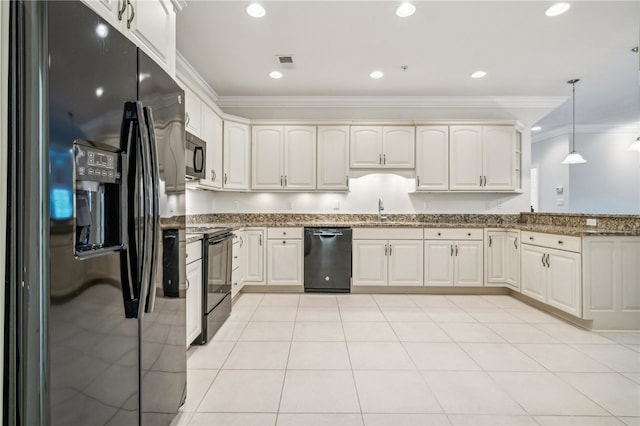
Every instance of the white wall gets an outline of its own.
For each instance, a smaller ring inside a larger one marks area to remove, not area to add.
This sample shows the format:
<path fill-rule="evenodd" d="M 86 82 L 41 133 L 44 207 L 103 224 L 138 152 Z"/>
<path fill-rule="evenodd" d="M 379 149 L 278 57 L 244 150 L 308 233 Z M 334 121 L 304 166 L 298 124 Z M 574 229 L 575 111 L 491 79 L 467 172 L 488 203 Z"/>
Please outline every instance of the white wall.
<path fill-rule="evenodd" d="M 577 132 L 576 137 L 576 149 L 587 160 L 586 164 L 568 166 L 560 164 L 569 151 L 569 134 L 560 135 L 532 144 L 532 164 L 538 164 L 540 188 L 540 211 L 557 212 L 617 214 L 640 214 L 640 155 L 627 149 L 637 136 L 635 133 L 613 129 L 611 131 L 589 132 Z M 559 185 L 565 186 L 564 196 L 565 206 L 558 206 L 556 202 L 557 196 L 554 188 Z"/>
<path fill-rule="evenodd" d="M 538 167 L 539 211 L 544 212 L 569 212 L 569 166 L 560 164 L 567 154 L 569 149 L 569 142 L 568 135 L 565 134 L 532 144 L 531 149 L 531 165 Z M 559 194 L 555 191 L 557 187 L 563 187 L 563 194 Z M 562 201 L 563 205 L 558 205 L 560 199 Z"/>
<path fill-rule="evenodd" d="M 441 194 L 427 193 L 412 193 L 415 189 L 415 180 L 392 174 L 372 174 L 350 180 L 350 191 L 346 193 L 261 193 L 215 192 L 200 190 L 187 190 L 187 214 L 226 213 L 364 213 L 372 214 L 377 213 L 378 199 L 383 199 L 386 214 L 441 213 L 485 213 L 506 214 L 528 211 L 529 194 L 495 194 L 488 193 L 468 194 L 445 193 Z"/>

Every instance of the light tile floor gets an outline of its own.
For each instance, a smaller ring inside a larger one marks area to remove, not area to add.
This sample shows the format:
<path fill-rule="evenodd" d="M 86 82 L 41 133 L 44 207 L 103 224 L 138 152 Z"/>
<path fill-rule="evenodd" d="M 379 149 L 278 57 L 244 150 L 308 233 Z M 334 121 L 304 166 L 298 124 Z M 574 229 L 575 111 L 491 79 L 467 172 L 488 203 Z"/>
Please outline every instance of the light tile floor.
<path fill-rule="evenodd" d="M 507 296 L 376 295 L 242 294 L 235 304 L 230 318 L 208 345 L 188 350 L 188 397 L 173 425 L 184 425 L 510 425 L 640 425 L 640 333 L 594 333 L 576 327 Z"/>

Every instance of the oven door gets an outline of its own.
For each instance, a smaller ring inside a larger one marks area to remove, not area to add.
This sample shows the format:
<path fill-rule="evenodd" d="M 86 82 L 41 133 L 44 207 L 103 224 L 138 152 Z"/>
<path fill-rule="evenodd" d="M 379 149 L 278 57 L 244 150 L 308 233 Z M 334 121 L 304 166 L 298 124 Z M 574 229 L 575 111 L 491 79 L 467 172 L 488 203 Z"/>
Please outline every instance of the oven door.
<path fill-rule="evenodd" d="M 232 234 L 227 234 L 220 237 L 211 238 L 207 240 L 207 271 L 206 280 L 203 297 L 203 305 L 204 315 L 208 315 L 231 291 L 232 251 Z"/>

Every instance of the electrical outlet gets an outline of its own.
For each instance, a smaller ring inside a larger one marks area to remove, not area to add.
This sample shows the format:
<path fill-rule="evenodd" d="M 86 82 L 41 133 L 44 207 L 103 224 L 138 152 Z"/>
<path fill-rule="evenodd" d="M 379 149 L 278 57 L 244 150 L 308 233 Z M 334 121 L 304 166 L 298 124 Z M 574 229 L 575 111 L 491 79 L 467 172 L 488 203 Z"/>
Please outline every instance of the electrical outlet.
<path fill-rule="evenodd" d="M 294 206 L 293 201 L 289 200 L 286 202 L 286 206 L 288 210 L 293 210 Z"/>
<path fill-rule="evenodd" d="M 503 207 L 502 201 L 500 200 L 498 200 L 497 203 L 497 209 L 502 209 Z"/>
<path fill-rule="evenodd" d="M 586 225 L 589 226 L 597 226 L 597 219 L 593 218 L 587 218 L 586 221 Z"/>
<path fill-rule="evenodd" d="M 557 204 L 558 206 L 562 206 L 566 203 L 565 202 L 563 198 L 558 198 L 557 200 Z"/>
<path fill-rule="evenodd" d="M 233 207 L 235 211 L 239 211 L 240 209 L 240 204 L 238 200 L 234 200 L 233 203 Z"/>
<path fill-rule="evenodd" d="M 333 209 L 336 210 L 340 210 L 340 201 L 339 199 L 335 199 L 333 205 Z"/>
<path fill-rule="evenodd" d="M 428 210 L 429 208 L 429 202 L 426 200 L 424 200 L 423 207 L 424 210 Z"/>

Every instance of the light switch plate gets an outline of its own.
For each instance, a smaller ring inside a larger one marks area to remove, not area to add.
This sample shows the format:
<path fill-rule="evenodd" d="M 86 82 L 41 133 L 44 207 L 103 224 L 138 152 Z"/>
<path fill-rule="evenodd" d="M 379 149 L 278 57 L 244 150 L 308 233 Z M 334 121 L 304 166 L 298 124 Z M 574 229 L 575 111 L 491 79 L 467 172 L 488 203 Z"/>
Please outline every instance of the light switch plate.
<path fill-rule="evenodd" d="M 333 209 L 336 210 L 340 210 L 340 201 L 339 199 L 335 199 L 333 205 Z"/>

